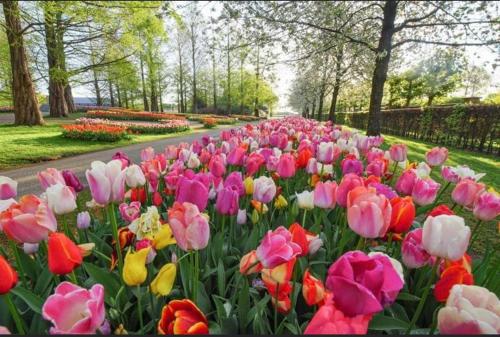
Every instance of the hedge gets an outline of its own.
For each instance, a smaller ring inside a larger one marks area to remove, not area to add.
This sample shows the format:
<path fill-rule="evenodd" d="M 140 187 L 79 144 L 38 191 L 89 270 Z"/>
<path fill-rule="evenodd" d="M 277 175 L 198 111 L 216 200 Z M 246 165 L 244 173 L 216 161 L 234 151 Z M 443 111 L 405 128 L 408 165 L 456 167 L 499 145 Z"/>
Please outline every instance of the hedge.
<path fill-rule="evenodd" d="M 441 145 L 500 155 L 500 105 L 466 105 L 461 104 L 452 106 L 435 106 L 420 108 L 409 108 L 382 110 L 381 125 L 381 133 L 412 138 L 436 143 Z M 336 113 L 336 123 L 348 125 L 358 129 L 366 129 L 368 120 L 368 112 L 359 113 Z"/>

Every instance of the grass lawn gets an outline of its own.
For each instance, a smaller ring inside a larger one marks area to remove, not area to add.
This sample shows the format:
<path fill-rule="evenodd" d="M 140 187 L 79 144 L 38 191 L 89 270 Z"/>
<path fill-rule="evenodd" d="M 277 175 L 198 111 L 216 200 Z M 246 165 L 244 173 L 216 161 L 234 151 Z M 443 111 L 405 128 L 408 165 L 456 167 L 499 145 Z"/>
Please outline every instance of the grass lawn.
<path fill-rule="evenodd" d="M 446 164 L 450 166 L 463 165 L 467 165 L 477 173 L 487 173 L 480 181 L 500 192 L 500 158 L 493 156 L 451 148 L 449 148 L 449 157 Z M 483 254 L 488 246 L 495 251 L 495 260 L 500 264 L 500 235 L 498 227 L 498 221 L 493 220 L 489 222 L 483 222 L 480 226 L 479 235 L 471 248 L 473 252 L 479 254 Z M 387 149 L 391 144 L 402 143 L 406 144 L 408 147 L 409 160 L 419 162 L 424 160 L 425 153 L 433 147 L 439 145 L 407 138 L 384 135 L 385 140 L 383 148 Z M 471 211 L 463 209 L 457 205 L 454 210 L 458 215 L 463 217 L 467 225 L 474 229 L 477 222 Z M 442 202 L 450 206 L 454 204 L 451 198 L 452 184 L 442 196 Z M 440 183 L 443 188 L 446 183 L 441 177 L 439 169 L 435 168 L 431 173 L 431 177 Z"/>

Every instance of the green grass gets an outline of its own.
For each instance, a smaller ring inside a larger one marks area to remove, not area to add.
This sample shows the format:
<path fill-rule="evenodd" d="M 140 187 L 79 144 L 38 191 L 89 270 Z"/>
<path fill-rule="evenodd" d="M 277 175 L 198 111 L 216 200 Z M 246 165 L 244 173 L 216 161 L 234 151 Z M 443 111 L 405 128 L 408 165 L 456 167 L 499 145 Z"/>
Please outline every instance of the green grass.
<path fill-rule="evenodd" d="M 489 187 L 493 187 L 496 191 L 500 191 L 499 184 L 499 176 L 500 162 L 499 157 L 451 148 L 449 148 L 449 158 L 445 164 L 450 166 L 463 165 L 467 165 L 477 173 L 487 173 L 480 181 Z M 483 222 L 480 228 L 479 235 L 472 247 L 472 251 L 476 254 L 482 255 L 488 246 L 492 249 L 496 251 L 500 250 L 500 235 L 498 231 L 498 221 L 493 220 L 488 222 Z M 391 144 L 402 143 L 408 145 L 408 156 L 410 161 L 424 161 L 425 153 L 433 147 L 439 145 L 415 140 L 414 139 L 384 135 L 385 141 L 382 148 L 387 149 Z M 462 208 L 457 206 L 454 210 L 457 214 L 465 219 L 466 224 L 473 228 L 477 221 L 474 217 L 471 211 Z M 451 207 L 453 204 L 451 197 L 452 185 L 444 193 L 441 201 Z M 446 183 L 441 177 L 439 168 L 434 168 L 431 174 L 432 178 L 442 184 L 442 188 Z M 500 254 L 496 253 L 495 260 L 500 261 Z"/>

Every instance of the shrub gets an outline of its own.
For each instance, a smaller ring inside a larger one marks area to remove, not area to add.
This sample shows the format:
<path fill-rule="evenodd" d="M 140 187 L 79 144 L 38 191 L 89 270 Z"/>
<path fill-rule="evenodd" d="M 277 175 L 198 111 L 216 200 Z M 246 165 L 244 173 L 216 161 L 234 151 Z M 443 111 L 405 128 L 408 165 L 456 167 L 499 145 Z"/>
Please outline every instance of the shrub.
<path fill-rule="evenodd" d="M 95 141 L 114 142 L 123 139 L 129 138 L 126 127 L 115 126 L 100 124 L 69 124 L 62 126 L 63 130 L 63 137 L 68 138 L 74 139 Z"/>

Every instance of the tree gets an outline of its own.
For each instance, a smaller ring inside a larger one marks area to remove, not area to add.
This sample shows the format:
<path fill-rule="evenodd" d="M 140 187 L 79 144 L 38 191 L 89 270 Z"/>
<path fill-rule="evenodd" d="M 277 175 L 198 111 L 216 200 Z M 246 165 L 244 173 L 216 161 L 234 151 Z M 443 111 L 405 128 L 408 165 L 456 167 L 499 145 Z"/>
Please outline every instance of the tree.
<path fill-rule="evenodd" d="M 27 57 L 24 45 L 23 30 L 21 26 L 19 6 L 17 1 L 2 0 L 3 9 L 5 18 L 6 31 L 9 44 L 10 57 L 12 76 L 12 90 L 14 106 L 15 120 L 15 125 L 40 125 L 44 123 L 39 107 L 32 79 L 29 70 Z"/>
<path fill-rule="evenodd" d="M 476 96 L 481 90 L 485 88 L 490 84 L 491 80 L 491 76 L 486 69 L 480 66 L 472 65 L 468 63 L 461 75 L 461 85 L 464 89 L 464 96 Z"/>

